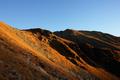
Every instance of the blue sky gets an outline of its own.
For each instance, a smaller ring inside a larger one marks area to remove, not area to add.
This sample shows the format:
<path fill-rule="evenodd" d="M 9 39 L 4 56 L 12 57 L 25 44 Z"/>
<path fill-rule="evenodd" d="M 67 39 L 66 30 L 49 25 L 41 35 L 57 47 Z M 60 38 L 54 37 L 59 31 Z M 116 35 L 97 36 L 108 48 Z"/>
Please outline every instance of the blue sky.
<path fill-rule="evenodd" d="M 47 29 L 53 31 L 59 30 L 63 30 L 67 28 L 75 29 L 80 30 L 91 30 L 100 31 L 108 33 L 115 35 L 120 36 L 120 0 L 0 0 L 0 21 L 6 22 L 8 24 L 15 27 L 20 29 L 31 28 L 39 27 L 45 29 Z"/>

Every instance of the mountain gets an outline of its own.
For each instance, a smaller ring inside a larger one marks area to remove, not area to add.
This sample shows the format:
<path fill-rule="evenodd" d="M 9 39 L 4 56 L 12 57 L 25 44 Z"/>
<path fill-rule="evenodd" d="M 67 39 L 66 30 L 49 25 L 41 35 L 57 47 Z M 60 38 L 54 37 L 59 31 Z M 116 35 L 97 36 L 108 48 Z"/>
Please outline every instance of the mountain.
<path fill-rule="evenodd" d="M 120 38 L 112 35 L 100 32 L 92 31 L 79 31 L 75 30 L 67 29 L 63 31 L 49 32 L 51 31 L 41 29 L 39 28 L 23 30 L 19 30 L 8 25 L 2 22 L 0 22 L 0 80 L 119 80 L 120 78 Z"/>

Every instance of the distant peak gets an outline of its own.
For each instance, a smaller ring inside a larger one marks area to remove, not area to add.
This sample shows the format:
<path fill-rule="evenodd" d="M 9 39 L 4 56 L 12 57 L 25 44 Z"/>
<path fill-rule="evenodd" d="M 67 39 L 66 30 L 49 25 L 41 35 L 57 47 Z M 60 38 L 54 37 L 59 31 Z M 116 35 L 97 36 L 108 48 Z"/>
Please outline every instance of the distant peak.
<path fill-rule="evenodd" d="M 46 30 L 39 28 L 36 28 L 32 29 L 28 29 L 24 31 L 29 31 L 36 34 L 36 33 L 39 34 L 43 35 L 48 36 L 51 34 L 52 34 L 52 32 L 48 30 Z"/>
<path fill-rule="evenodd" d="M 74 29 L 65 29 L 65 31 L 72 31 Z"/>
<path fill-rule="evenodd" d="M 63 31 L 70 32 L 76 31 L 72 29 L 71 29 L 67 29 Z"/>
<path fill-rule="evenodd" d="M 45 33 L 43 32 L 48 33 L 53 33 L 51 31 L 39 28 L 35 28 L 31 29 L 27 29 L 26 31 L 36 32 Z"/>

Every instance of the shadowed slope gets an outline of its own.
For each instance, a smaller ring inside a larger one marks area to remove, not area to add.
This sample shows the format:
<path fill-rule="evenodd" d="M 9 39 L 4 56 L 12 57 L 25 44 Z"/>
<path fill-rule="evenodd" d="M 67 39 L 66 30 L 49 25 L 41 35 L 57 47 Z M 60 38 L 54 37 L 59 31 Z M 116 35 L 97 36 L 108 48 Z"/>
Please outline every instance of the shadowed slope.
<path fill-rule="evenodd" d="M 71 30 L 67 29 L 67 30 L 59 32 L 55 32 L 56 35 L 61 37 L 72 41 L 76 43 L 83 52 L 85 56 L 83 56 L 83 59 L 91 65 L 97 67 L 103 68 L 112 73 L 116 75 L 116 76 L 120 76 L 120 69 L 119 71 L 120 63 L 120 46 L 119 48 L 120 43 L 119 38 L 108 34 L 106 34 L 99 32 L 95 32 L 83 31 L 79 31 Z M 89 59 L 84 58 L 86 55 Z M 80 54 L 82 53 L 79 53 L 79 51 L 76 52 Z M 115 45 L 116 44 L 118 45 Z"/>

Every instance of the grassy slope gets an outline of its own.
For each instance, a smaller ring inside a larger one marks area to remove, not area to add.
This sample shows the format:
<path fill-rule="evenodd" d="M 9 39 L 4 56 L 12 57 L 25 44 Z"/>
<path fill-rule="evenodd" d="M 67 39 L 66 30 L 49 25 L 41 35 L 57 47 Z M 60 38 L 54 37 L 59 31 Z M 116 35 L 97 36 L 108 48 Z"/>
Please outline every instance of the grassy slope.
<path fill-rule="evenodd" d="M 102 68 L 98 68 L 91 66 L 84 61 L 80 55 L 72 48 L 68 45 L 73 45 L 74 47 L 74 42 L 58 37 L 51 33 L 48 35 L 44 34 L 44 30 L 42 33 L 38 32 L 26 31 L 22 30 L 22 31 L 15 29 L 4 23 L 0 23 L 0 67 L 0 80 L 8 80 L 6 79 L 13 80 L 44 80 L 49 79 L 54 80 L 58 79 L 69 80 L 90 79 L 95 80 L 99 79 L 99 78 L 103 80 L 117 80 L 117 78 L 103 69 Z"/>

